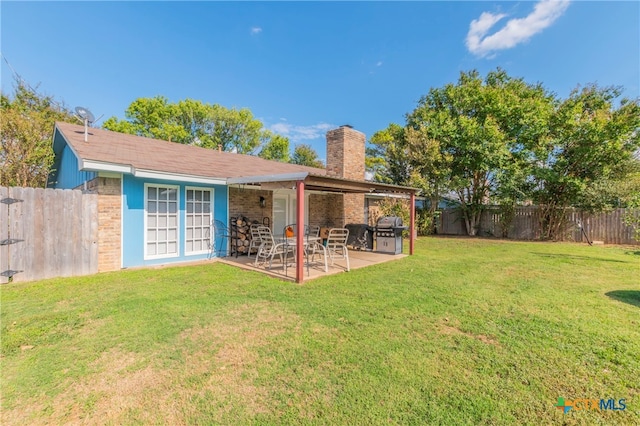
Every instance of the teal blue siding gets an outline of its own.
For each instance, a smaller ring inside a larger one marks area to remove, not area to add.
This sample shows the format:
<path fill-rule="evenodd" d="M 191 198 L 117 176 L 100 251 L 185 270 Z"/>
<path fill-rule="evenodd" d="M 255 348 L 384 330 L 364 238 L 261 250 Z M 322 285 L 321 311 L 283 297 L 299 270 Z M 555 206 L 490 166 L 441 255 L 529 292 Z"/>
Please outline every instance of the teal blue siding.
<path fill-rule="evenodd" d="M 54 188 L 63 189 L 73 189 L 95 178 L 97 173 L 93 172 L 80 171 L 78 161 L 72 150 L 65 144 L 64 148 L 60 154 L 61 158 L 59 164 L 59 168 L 56 175 L 57 181 L 53 183 Z"/>
<path fill-rule="evenodd" d="M 122 231 L 123 267 L 128 267 L 152 265 L 207 259 L 208 254 L 185 255 L 185 234 L 186 214 L 185 209 L 186 187 L 195 187 L 213 189 L 213 218 L 228 224 L 227 187 L 222 185 L 212 185 L 137 178 L 129 175 L 123 175 L 123 214 L 122 219 L 123 227 Z M 156 259 L 144 259 L 145 247 L 145 183 L 175 185 L 179 187 L 179 201 L 178 256 Z"/>

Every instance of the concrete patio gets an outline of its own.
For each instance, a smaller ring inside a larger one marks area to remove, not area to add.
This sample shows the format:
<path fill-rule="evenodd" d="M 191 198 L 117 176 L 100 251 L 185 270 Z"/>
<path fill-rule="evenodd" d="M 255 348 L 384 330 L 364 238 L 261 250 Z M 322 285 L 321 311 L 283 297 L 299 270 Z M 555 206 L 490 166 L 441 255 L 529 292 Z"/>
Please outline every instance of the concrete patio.
<path fill-rule="evenodd" d="M 288 266 L 285 274 L 285 269 L 282 263 L 276 257 L 272 266 L 260 264 L 258 267 L 254 266 L 255 257 L 248 258 L 245 254 L 237 257 L 233 256 L 218 258 L 217 261 L 221 262 L 244 269 L 260 272 L 281 279 L 296 282 L 296 276 L 295 264 L 293 259 L 289 259 Z M 408 255 L 402 254 L 395 255 L 368 251 L 349 250 L 350 269 L 354 270 L 385 262 L 401 259 Z M 308 272 L 306 262 L 304 268 L 304 281 L 310 280 L 324 276 L 346 272 L 346 261 L 343 259 L 337 259 L 332 266 L 328 259 L 328 272 L 324 272 L 324 258 L 320 255 L 316 255 L 314 260 L 310 262 Z"/>

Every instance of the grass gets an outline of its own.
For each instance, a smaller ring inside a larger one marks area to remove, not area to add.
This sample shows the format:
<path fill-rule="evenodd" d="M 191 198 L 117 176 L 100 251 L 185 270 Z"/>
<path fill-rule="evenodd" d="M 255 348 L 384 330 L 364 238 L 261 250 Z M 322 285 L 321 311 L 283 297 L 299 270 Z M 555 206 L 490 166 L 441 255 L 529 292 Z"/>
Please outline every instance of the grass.
<path fill-rule="evenodd" d="M 420 238 L 415 256 L 296 285 L 218 263 L 151 270 L 139 270 L 1 286 L 2 425 L 75 423 L 104 424 L 493 424 L 640 424 L 640 254 L 630 249 L 567 244 L 505 242 L 476 239 Z M 559 398 L 626 399 L 625 411 L 560 411 L 554 407 Z"/>

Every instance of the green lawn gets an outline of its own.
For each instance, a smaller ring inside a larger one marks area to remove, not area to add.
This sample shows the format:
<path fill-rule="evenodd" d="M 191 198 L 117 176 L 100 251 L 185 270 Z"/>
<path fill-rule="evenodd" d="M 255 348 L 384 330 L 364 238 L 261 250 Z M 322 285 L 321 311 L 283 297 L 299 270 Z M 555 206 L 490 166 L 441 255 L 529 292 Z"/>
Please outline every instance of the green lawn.
<path fill-rule="evenodd" d="M 474 239 L 420 238 L 414 256 L 297 285 L 221 264 L 117 272 L 86 277 L 1 286 L 2 355 L 1 366 L 2 424 L 57 424 L 71 422 L 106 424 L 452 424 L 640 424 L 640 249 L 565 244 L 508 242 Z M 559 398 L 626 399 L 625 411 L 561 411 L 554 407 Z"/>

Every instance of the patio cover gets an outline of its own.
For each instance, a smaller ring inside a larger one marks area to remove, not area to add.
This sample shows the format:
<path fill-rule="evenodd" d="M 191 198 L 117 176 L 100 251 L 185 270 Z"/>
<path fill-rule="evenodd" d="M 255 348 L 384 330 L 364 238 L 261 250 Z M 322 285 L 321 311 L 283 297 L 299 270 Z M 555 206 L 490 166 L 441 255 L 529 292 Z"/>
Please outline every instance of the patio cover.
<path fill-rule="evenodd" d="M 227 184 L 232 185 L 254 185 L 259 186 L 263 189 L 275 189 L 285 187 L 297 188 L 296 222 L 302 230 L 304 225 L 304 191 L 309 190 L 336 193 L 354 193 L 403 194 L 408 195 L 410 200 L 410 220 L 409 229 L 410 233 L 409 248 L 410 256 L 414 253 L 415 230 L 415 194 L 420 190 L 417 188 L 393 185 L 374 182 L 347 179 L 314 174 L 305 172 L 276 175 L 248 176 L 227 179 Z M 296 281 L 301 284 L 304 280 L 304 272 L 302 255 L 296 257 Z M 299 232 L 296 237 L 298 239 L 297 244 L 300 248 L 303 244 L 303 235 Z"/>

